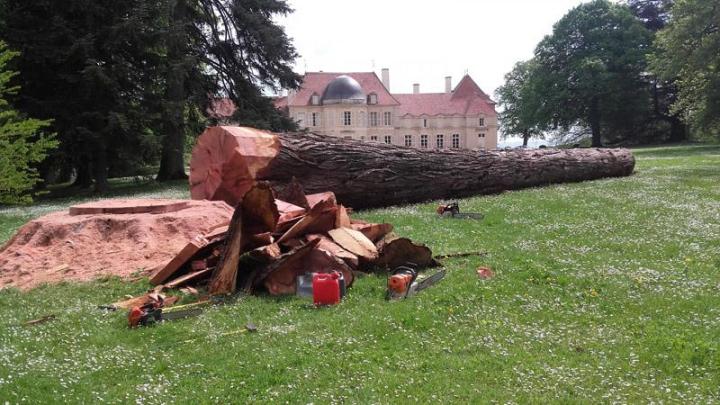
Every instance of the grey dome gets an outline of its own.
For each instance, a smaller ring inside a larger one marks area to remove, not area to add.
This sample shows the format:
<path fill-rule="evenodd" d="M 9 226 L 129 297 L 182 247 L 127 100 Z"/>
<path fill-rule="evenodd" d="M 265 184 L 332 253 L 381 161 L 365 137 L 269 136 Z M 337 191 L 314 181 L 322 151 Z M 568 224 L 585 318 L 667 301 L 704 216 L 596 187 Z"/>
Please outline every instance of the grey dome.
<path fill-rule="evenodd" d="M 346 75 L 341 75 L 332 80 L 327 86 L 323 94 L 323 104 L 350 103 L 366 103 L 366 97 L 359 83 L 351 77 Z"/>

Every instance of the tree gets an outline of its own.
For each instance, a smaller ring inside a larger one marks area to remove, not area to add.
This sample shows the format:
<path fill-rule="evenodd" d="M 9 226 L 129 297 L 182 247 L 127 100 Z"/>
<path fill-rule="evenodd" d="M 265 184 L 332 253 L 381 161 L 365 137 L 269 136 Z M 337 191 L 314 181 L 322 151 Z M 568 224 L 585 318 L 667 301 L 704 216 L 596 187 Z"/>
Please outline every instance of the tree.
<path fill-rule="evenodd" d="M 536 82 L 532 77 L 535 67 L 534 60 L 519 62 L 514 66 L 513 70 L 505 75 L 505 84 L 496 90 L 498 103 L 502 110 L 500 114 L 500 120 L 504 137 L 516 135 L 523 137 L 523 146 L 527 146 L 530 137 L 543 137 L 543 129 L 539 125 L 540 121 L 537 116 L 542 100 L 542 95 L 537 92 Z"/>
<path fill-rule="evenodd" d="M 237 106 L 237 120 L 272 129 L 294 129 L 293 122 L 283 117 L 262 94 L 264 89 L 293 88 L 299 84 L 299 76 L 290 69 L 296 53 L 282 28 L 272 21 L 274 17 L 291 11 L 284 0 L 70 0 L 61 2 L 52 0 L 5 0 L 0 3 L 0 36 L 22 51 L 17 64 L 22 88 L 16 107 L 32 116 L 53 121 L 52 130 L 58 134 L 60 146 L 39 169 L 47 180 L 75 178 L 75 185 L 94 186 L 99 192 L 106 188 L 108 176 L 133 174 L 143 167 L 159 163 L 158 180 L 185 178 L 183 157 L 188 148 L 187 133 L 197 134 L 205 126 L 208 101 L 217 97 L 230 97 Z"/>
<path fill-rule="evenodd" d="M 720 4 L 714 1 L 698 0 L 678 0 L 673 6 L 671 20 L 664 30 L 659 32 L 655 42 L 658 50 L 652 59 L 652 66 L 664 80 L 671 80 L 678 78 L 675 82 L 679 90 L 677 100 L 672 107 L 673 112 L 681 113 L 694 130 L 720 136 Z"/>
<path fill-rule="evenodd" d="M 109 173 L 126 173 L 131 169 L 156 161 L 159 148 L 151 128 L 153 114 L 148 114 L 148 87 L 157 83 L 157 68 L 152 57 L 161 50 L 153 39 L 156 34 L 144 23 L 158 20 L 158 2 L 131 0 L 119 2 L 111 0 L 76 0 L 61 2 L 50 0 L 6 0 L 2 3 L 0 34 L 13 47 L 22 51 L 17 63 L 22 91 L 19 95 L 17 105 L 19 109 L 35 117 L 53 120 L 51 129 L 58 134 L 60 148 L 52 154 L 41 169 L 44 177 L 51 180 L 56 172 L 67 179 L 74 172 L 75 184 L 85 187 L 93 185 L 97 191 L 105 190 Z"/>
<path fill-rule="evenodd" d="M 292 11 L 285 0 L 167 0 L 170 24 L 166 35 L 167 59 L 166 91 L 163 148 L 157 180 L 168 180 L 186 177 L 184 165 L 185 125 L 184 118 L 189 98 L 204 99 L 203 106 L 207 106 L 209 94 L 230 97 L 237 107 L 236 116 L 241 121 L 248 121 L 275 129 L 292 129 L 292 122 L 281 117 L 279 112 L 273 107 L 270 99 L 262 95 L 262 89 L 297 88 L 301 78 L 291 70 L 297 53 L 282 28 L 272 19 L 278 15 L 286 15 Z"/>
<path fill-rule="evenodd" d="M 677 78 L 662 80 L 653 71 L 646 76 L 651 89 L 654 121 L 665 122 L 669 129 L 667 140 L 671 142 L 679 142 L 687 139 L 688 132 L 680 114 L 671 111 L 671 107 L 677 99 L 678 90 L 675 82 Z M 670 13 L 674 0 L 628 0 L 627 4 L 634 16 L 643 23 L 654 36 L 667 25 L 670 19 Z M 665 128 L 656 126 L 653 130 L 664 132 Z"/>
<path fill-rule="evenodd" d="M 8 62 L 19 54 L 8 50 L 5 42 L 0 42 L 0 203 L 6 204 L 13 203 L 26 203 L 31 201 L 31 195 L 27 192 L 32 189 L 39 180 L 36 169 L 32 165 L 40 162 L 45 158 L 47 151 L 57 146 L 52 134 L 45 134 L 41 131 L 49 125 L 49 121 L 25 118 L 10 105 L 8 98 L 15 95 L 19 87 L 10 85 L 10 81 L 16 76 L 17 72 L 9 71 L 7 67 Z"/>
<path fill-rule="evenodd" d="M 605 0 L 595 0 L 576 7 L 555 24 L 552 35 L 545 37 L 536 48 L 535 57 L 538 67 L 534 76 L 540 94 L 546 97 L 538 114 L 545 125 L 560 126 L 566 128 L 576 125 L 588 126 L 592 132 L 592 146 L 602 146 L 603 140 L 616 141 L 633 137 L 638 124 L 648 112 L 650 96 L 642 75 L 646 70 L 646 57 L 650 44 L 650 33 L 630 12 L 628 8 Z"/>

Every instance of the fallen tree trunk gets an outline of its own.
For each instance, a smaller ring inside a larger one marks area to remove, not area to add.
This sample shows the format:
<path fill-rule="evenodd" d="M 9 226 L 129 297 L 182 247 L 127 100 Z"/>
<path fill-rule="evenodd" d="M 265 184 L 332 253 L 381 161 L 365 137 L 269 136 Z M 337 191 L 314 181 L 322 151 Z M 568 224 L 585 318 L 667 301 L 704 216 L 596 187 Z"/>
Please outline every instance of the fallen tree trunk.
<path fill-rule="evenodd" d="M 379 143 L 349 140 L 310 133 L 288 133 L 276 135 L 280 142 L 279 150 L 266 167 L 256 170 L 256 180 L 267 180 L 280 189 L 289 184 L 295 176 L 307 192 L 311 193 L 328 190 L 333 191 L 341 204 L 356 208 L 377 207 L 436 199 L 454 198 L 557 183 L 572 182 L 631 175 L 634 167 L 634 157 L 628 149 L 553 149 L 498 151 L 446 150 L 422 150 Z M 191 171 L 208 172 L 206 167 L 192 167 L 197 164 L 224 167 L 235 175 L 247 170 L 227 167 L 229 163 L 192 160 Z M 257 146 L 250 149 L 256 154 L 268 156 L 273 152 L 261 153 L 256 152 L 263 144 L 274 146 L 272 142 L 268 143 L 267 132 L 258 131 Z M 223 131 L 211 128 L 202 135 L 198 143 L 205 137 L 215 137 L 222 133 L 238 132 L 231 127 L 222 127 Z M 193 198 L 212 198 L 214 191 L 207 187 L 195 187 L 209 191 L 205 195 L 193 194 Z M 249 142 L 247 128 L 243 133 L 243 142 Z M 243 161 L 237 158 L 228 158 L 234 162 Z M 202 145 L 216 144 L 207 140 Z M 216 152 L 213 156 L 229 156 Z"/>

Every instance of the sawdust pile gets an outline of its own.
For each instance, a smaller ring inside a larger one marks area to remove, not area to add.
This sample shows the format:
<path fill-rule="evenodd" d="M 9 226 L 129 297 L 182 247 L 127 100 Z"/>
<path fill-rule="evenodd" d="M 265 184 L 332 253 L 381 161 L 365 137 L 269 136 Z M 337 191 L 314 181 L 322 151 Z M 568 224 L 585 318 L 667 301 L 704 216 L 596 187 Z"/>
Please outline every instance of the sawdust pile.
<path fill-rule="evenodd" d="M 107 275 L 112 275 L 126 278 L 140 274 L 145 274 L 172 259 L 186 243 L 188 239 L 227 223 L 234 210 L 224 202 L 212 201 L 188 201 L 184 204 L 178 204 L 178 200 L 168 200 L 167 205 L 173 205 L 172 212 L 160 212 L 155 208 L 147 212 L 77 215 L 71 215 L 69 211 L 55 212 L 28 222 L 0 250 L 0 288 L 13 286 L 22 289 L 32 288 L 40 284 L 74 280 L 86 281 Z M 155 207 L 163 200 L 125 200 L 123 205 L 140 207 L 146 204 Z"/>

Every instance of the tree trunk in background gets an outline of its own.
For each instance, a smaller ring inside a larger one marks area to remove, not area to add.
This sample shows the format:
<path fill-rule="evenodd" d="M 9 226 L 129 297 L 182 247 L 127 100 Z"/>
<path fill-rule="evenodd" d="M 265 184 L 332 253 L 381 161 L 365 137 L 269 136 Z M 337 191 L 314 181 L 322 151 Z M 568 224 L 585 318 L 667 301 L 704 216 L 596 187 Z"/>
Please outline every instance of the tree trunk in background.
<path fill-rule="evenodd" d="M 92 185 L 92 177 L 90 161 L 85 159 L 78 163 L 76 177 L 72 185 L 83 189 L 88 188 Z"/>
<path fill-rule="evenodd" d="M 601 131 L 600 120 L 600 113 L 597 99 L 593 99 L 591 103 L 588 120 L 591 130 L 592 138 L 591 147 L 602 147 Z"/>
<path fill-rule="evenodd" d="M 106 191 L 108 187 L 108 167 L 107 150 L 105 145 L 99 144 L 96 149 L 93 158 L 93 177 L 95 181 L 94 191 L 101 193 Z"/>
<path fill-rule="evenodd" d="M 670 123 L 671 129 L 670 137 L 668 138 L 668 142 L 675 143 L 686 141 L 688 138 L 687 133 L 687 129 L 684 123 L 678 117 L 672 116 L 667 116 L 666 121 Z"/>
<path fill-rule="evenodd" d="M 657 79 L 653 83 L 653 103 L 655 115 L 661 120 L 666 122 L 671 126 L 670 135 L 666 141 L 670 143 L 678 143 L 687 140 L 687 129 L 684 123 L 679 117 L 663 112 L 660 106 L 660 97 Z"/>
<path fill-rule="evenodd" d="M 185 84 L 186 72 L 184 60 L 186 53 L 186 25 L 187 9 L 186 0 L 175 0 L 171 13 L 171 27 L 167 37 L 167 45 L 168 49 L 167 60 L 168 65 L 166 89 L 164 122 L 163 127 L 164 132 L 161 159 L 157 180 L 162 181 L 187 178 L 184 167 L 184 156 L 185 130 L 184 122 L 185 92 Z"/>
<path fill-rule="evenodd" d="M 523 147 L 527 147 L 530 136 L 530 135 L 526 133 L 524 134 L 523 135 Z"/>
<path fill-rule="evenodd" d="M 269 180 L 280 192 L 295 176 L 308 194 L 332 190 L 340 203 L 356 208 L 379 207 L 414 202 L 462 197 L 557 183 L 572 182 L 630 175 L 634 167 L 634 157 L 628 149 L 554 149 L 495 151 L 448 150 L 437 151 L 425 150 L 304 133 L 276 134 L 279 144 L 265 131 L 223 127 L 207 129 L 200 137 L 191 161 L 191 193 L 193 199 L 222 199 L 231 204 L 235 204 L 244 191 L 232 192 L 226 188 L 241 187 L 249 180 Z M 236 137 L 243 148 L 227 149 L 228 136 Z M 255 131 L 258 136 L 254 137 L 248 131 Z"/>

